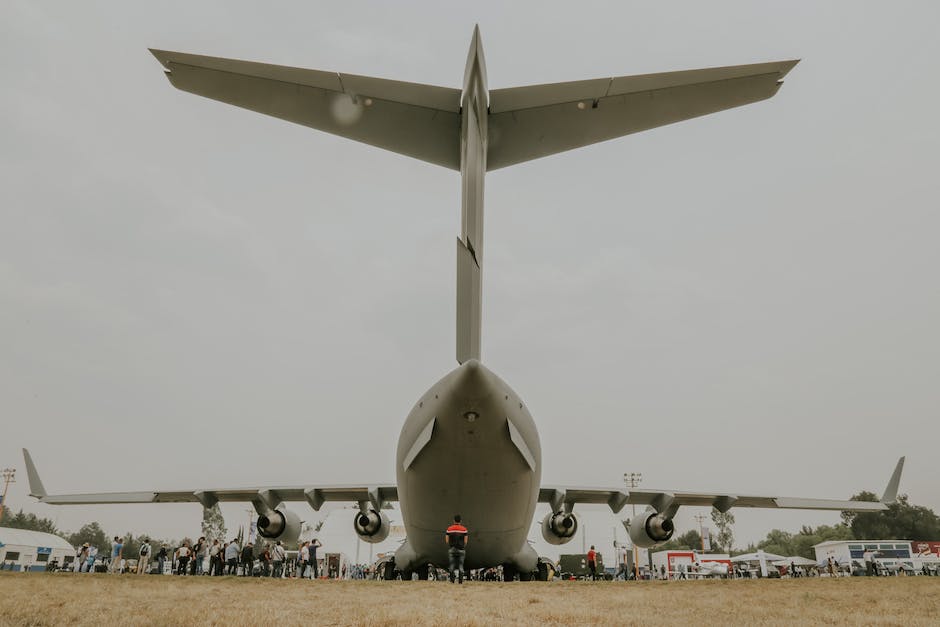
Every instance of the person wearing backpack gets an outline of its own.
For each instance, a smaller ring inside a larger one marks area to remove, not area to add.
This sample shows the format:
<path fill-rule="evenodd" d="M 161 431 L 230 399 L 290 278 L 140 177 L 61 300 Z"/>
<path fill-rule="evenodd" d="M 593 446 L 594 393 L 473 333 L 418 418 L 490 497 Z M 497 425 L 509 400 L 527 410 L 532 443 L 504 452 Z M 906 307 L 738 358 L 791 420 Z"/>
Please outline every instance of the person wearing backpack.
<path fill-rule="evenodd" d="M 272 577 L 277 578 L 281 578 L 283 574 L 283 567 L 286 553 L 280 540 L 278 540 L 273 549 L 273 561 L 274 565 Z"/>
<path fill-rule="evenodd" d="M 149 542 L 149 538 L 145 537 L 142 538 L 142 542 L 140 546 L 138 564 L 136 574 L 146 574 L 148 571 L 148 566 L 152 548 Z"/>

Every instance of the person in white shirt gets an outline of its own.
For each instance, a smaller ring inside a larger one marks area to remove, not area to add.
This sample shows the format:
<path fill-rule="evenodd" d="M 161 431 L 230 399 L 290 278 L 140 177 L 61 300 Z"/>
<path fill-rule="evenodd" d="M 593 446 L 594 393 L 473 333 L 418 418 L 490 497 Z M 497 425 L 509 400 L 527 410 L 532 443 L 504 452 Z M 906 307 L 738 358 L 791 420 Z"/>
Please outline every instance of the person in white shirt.
<path fill-rule="evenodd" d="M 275 545 L 272 553 L 274 568 L 272 575 L 275 578 L 280 578 L 283 573 L 283 567 L 286 553 L 279 539 Z"/>
<path fill-rule="evenodd" d="M 308 567 L 309 557 L 309 543 L 305 541 L 302 545 L 300 550 L 299 561 L 300 566 L 299 567 L 300 571 L 298 575 L 302 579 L 305 575 Z"/>
<path fill-rule="evenodd" d="M 224 553 L 226 568 L 226 574 L 231 575 L 236 575 L 237 571 L 238 559 L 240 548 L 237 543 L 237 539 L 233 539 L 225 548 Z"/>

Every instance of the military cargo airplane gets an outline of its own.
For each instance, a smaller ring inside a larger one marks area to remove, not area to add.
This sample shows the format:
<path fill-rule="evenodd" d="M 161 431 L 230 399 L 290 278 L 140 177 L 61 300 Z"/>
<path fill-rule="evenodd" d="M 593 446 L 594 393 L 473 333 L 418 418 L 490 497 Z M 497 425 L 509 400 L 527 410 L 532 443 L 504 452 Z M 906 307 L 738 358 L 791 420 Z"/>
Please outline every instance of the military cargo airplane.
<path fill-rule="evenodd" d="M 575 504 L 607 504 L 616 515 L 629 503 L 647 506 L 643 514 L 624 522 L 635 545 L 649 547 L 670 539 L 674 530 L 673 518 L 680 506 L 785 508 L 866 511 L 882 510 L 895 499 L 903 463 L 899 461 L 880 503 L 658 490 L 575 488 L 541 485 L 541 446 L 536 425 L 525 404 L 508 384 L 481 363 L 481 341 L 484 179 L 486 172 L 622 136 L 770 98 L 778 91 L 794 60 L 489 90 L 479 27 L 474 29 L 460 89 L 152 49 L 171 84 L 178 89 L 351 139 L 461 172 L 461 228 L 456 244 L 456 367 L 420 397 L 405 420 L 397 447 L 395 483 L 380 485 L 294 485 L 230 488 L 194 487 L 186 490 L 57 495 L 46 493 L 29 453 L 24 450 L 31 495 L 48 504 L 149 503 L 197 502 L 208 508 L 220 501 L 251 502 L 258 514 L 258 531 L 264 538 L 296 542 L 302 521 L 284 502 L 306 502 L 317 511 L 326 501 L 345 501 L 359 504 L 352 524 L 357 535 L 369 543 L 387 538 L 390 523 L 382 507 L 397 500 L 407 535 L 384 576 L 427 577 L 427 566 L 448 563 L 441 530 L 459 512 L 473 535 L 465 561 L 468 568 L 502 565 L 508 578 L 539 576 L 539 556 L 526 540 L 538 502 L 550 504 L 551 511 L 540 523 L 545 540 L 555 545 L 569 542 L 579 530 Z"/>

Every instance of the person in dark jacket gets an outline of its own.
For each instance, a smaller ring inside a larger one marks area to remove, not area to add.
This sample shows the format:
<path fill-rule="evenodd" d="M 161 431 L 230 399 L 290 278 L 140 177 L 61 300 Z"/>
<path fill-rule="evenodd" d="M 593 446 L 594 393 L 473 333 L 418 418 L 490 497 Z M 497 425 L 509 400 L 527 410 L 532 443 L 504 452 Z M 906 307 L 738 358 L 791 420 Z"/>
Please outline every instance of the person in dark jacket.
<path fill-rule="evenodd" d="M 248 542 L 242 550 L 241 555 L 241 561 L 243 572 L 242 571 L 243 576 L 251 576 L 253 568 L 254 556 L 253 557 L 254 549 L 252 542 Z"/>

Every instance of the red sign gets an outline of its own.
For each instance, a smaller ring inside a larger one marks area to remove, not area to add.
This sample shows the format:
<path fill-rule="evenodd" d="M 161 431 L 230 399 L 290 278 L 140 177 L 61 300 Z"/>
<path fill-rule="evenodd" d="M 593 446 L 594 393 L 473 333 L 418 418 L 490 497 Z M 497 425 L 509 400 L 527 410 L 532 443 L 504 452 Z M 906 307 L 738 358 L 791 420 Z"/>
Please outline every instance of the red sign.
<path fill-rule="evenodd" d="M 913 556 L 921 556 L 934 555 L 940 558 L 940 541 L 912 541 L 911 544 Z"/>

